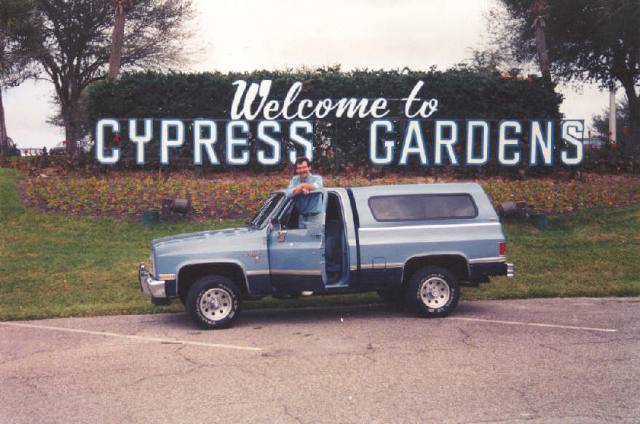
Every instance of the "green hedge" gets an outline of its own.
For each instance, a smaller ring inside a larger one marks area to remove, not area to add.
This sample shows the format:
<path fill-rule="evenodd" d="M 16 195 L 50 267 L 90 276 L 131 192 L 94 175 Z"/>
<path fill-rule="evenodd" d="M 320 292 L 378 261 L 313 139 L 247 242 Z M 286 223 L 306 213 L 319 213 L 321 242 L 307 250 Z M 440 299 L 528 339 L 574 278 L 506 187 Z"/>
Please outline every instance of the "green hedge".
<path fill-rule="evenodd" d="M 116 82 L 100 82 L 91 87 L 87 100 L 87 128 L 94 128 L 96 120 L 101 117 L 122 118 L 161 118 L 166 117 L 190 119 L 200 117 L 219 119 L 227 119 L 235 87 L 231 84 L 240 78 L 248 82 L 258 82 L 263 79 L 272 79 L 271 98 L 282 100 L 291 84 L 297 81 L 303 81 L 303 90 L 300 96 L 311 99 L 352 97 L 367 98 L 381 97 L 399 99 L 407 96 L 418 80 L 426 82 L 420 94 L 421 98 L 438 98 L 439 110 L 431 117 L 455 119 L 479 118 L 495 120 L 510 118 L 523 120 L 536 119 L 561 119 L 559 108 L 562 98 L 555 90 L 555 86 L 538 78 L 526 79 L 504 78 L 495 73 L 475 71 L 464 67 L 445 71 L 431 70 L 425 72 L 405 71 L 377 71 L 361 70 L 344 72 L 334 69 L 321 69 L 313 71 L 258 71 L 247 73 L 203 73 L 195 74 L 146 72 L 125 74 Z M 320 163 L 329 167 L 345 165 L 364 165 L 368 163 L 369 123 L 353 119 L 341 119 L 316 123 L 314 146 Z M 172 160 L 173 165 L 190 164 L 192 143 L 187 143 L 181 150 L 171 154 L 184 157 L 184 161 Z M 133 148 L 125 139 L 122 143 L 124 158 L 120 166 L 132 163 Z M 402 118 L 401 101 L 390 101 L 391 115 Z M 403 119 L 398 119 L 398 133 L 402 134 Z M 329 146 L 333 154 L 329 159 L 323 154 Z M 151 167 L 157 165 L 157 149 L 150 149 L 156 156 L 156 162 L 151 161 Z M 261 167 L 256 163 L 252 162 L 249 167 Z M 224 151 L 220 148 L 219 157 L 224 157 Z"/>

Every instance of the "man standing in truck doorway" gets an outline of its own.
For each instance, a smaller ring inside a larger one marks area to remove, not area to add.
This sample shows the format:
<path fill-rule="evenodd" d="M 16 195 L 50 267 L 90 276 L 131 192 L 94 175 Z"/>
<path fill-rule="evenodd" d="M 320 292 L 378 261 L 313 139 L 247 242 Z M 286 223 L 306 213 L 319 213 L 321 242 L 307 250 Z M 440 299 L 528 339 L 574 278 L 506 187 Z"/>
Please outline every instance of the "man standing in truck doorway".
<path fill-rule="evenodd" d="M 322 227 L 322 196 L 320 191 L 323 186 L 323 180 L 321 176 L 312 174 L 310 160 L 305 157 L 298 157 L 295 162 L 295 174 L 291 180 L 286 190 L 287 196 L 294 198 L 295 206 L 299 214 L 299 228 Z"/>

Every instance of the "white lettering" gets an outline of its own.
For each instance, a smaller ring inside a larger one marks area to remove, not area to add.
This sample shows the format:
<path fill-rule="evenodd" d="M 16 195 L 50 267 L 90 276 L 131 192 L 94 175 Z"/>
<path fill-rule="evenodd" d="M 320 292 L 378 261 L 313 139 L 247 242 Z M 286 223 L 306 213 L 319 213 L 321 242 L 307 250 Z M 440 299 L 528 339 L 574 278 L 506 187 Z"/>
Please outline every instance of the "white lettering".
<path fill-rule="evenodd" d="M 119 148 L 115 147 L 112 150 L 112 154 L 109 156 L 106 155 L 104 150 L 105 146 L 104 137 L 105 128 L 110 127 L 113 132 L 119 132 L 120 128 L 118 121 L 114 119 L 100 119 L 96 125 L 96 148 L 95 146 L 96 158 L 100 164 L 114 164 L 118 162 L 120 156 L 120 152 Z"/>
<path fill-rule="evenodd" d="M 584 121 L 562 121 L 562 139 L 575 148 L 575 156 L 569 157 L 568 151 L 564 150 L 561 153 L 561 160 L 566 165 L 577 165 L 581 163 L 583 159 L 583 143 L 582 143 L 584 131 Z"/>

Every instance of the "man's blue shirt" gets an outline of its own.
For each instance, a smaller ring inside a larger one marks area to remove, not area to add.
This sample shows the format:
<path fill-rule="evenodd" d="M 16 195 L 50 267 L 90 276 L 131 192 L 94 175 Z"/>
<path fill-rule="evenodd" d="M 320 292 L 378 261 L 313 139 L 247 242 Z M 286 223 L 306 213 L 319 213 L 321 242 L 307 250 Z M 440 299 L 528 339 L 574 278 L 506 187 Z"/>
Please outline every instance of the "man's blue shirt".
<path fill-rule="evenodd" d="M 310 213 L 320 213 L 322 209 L 321 203 L 322 199 L 321 193 L 312 192 L 307 195 L 301 194 L 294 197 L 295 204 L 298 211 L 303 214 Z M 293 197 L 293 188 L 294 188 L 301 183 L 310 183 L 315 185 L 314 191 L 319 190 L 323 188 L 323 181 L 321 175 L 315 175 L 310 173 L 306 179 L 302 180 L 297 174 L 292 178 L 286 191 L 288 197 Z"/>

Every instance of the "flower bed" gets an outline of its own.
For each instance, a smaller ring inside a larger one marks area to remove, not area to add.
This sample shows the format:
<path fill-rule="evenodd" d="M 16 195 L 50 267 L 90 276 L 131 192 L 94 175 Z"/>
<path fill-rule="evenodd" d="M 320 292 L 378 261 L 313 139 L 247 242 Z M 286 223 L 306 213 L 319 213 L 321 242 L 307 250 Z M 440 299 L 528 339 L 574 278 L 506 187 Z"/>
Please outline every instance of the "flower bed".
<path fill-rule="evenodd" d="M 21 186 L 23 199 L 32 206 L 68 214 L 132 217 L 140 214 L 146 210 L 161 210 L 162 200 L 177 197 L 186 197 L 191 199 L 192 208 L 191 217 L 197 219 L 220 218 L 245 218 L 253 213 L 270 192 L 286 186 L 288 182 L 288 176 L 268 176 L 228 175 L 207 179 L 181 175 L 159 178 L 149 174 L 140 173 L 110 177 L 35 177 L 24 180 Z M 620 206 L 640 202 L 640 176 L 602 176 L 590 174 L 578 180 L 531 179 L 527 180 L 505 180 L 494 178 L 479 181 L 495 203 L 513 200 L 522 200 L 538 210 L 553 214 L 565 213 L 585 208 Z M 325 176 L 325 186 L 355 186 L 379 184 L 418 183 L 433 182 L 431 177 L 408 177 L 394 176 L 370 180 L 360 177 L 338 176 Z"/>

